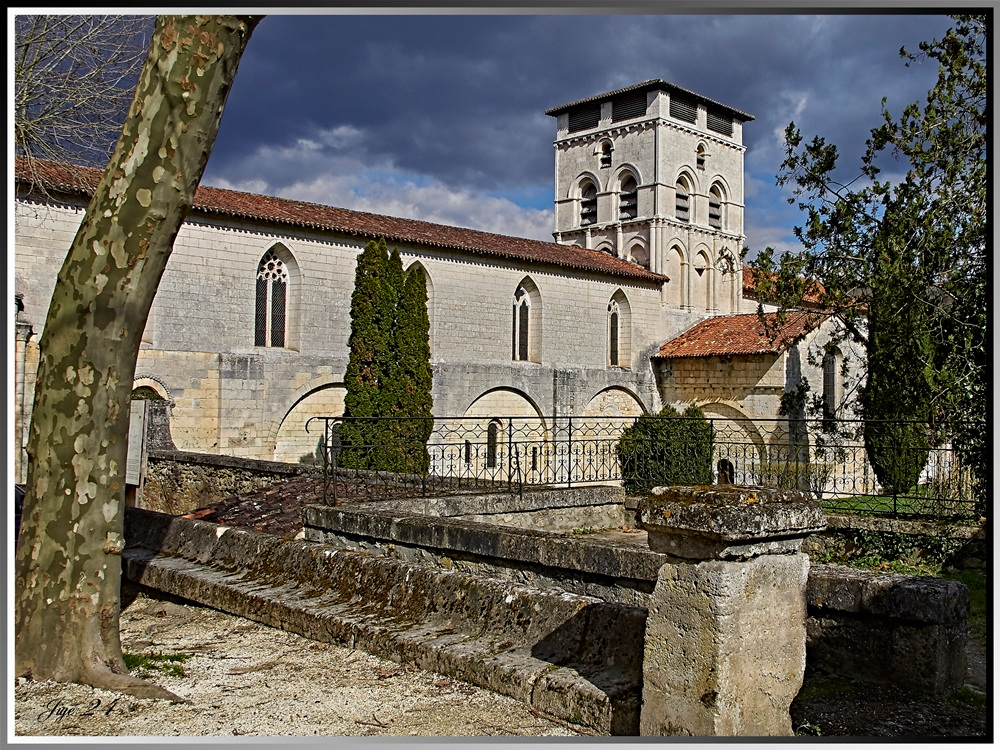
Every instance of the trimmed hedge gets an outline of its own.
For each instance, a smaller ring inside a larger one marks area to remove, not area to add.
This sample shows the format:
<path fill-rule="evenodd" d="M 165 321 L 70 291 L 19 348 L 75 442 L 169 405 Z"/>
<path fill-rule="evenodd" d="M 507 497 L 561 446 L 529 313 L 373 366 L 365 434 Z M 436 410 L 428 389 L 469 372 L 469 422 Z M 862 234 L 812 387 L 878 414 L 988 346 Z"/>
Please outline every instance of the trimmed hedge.
<path fill-rule="evenodd" d="M 646 494 L 656 486 L 671 486 L 707 485 L 712 483 L 713 434 L 711 425 L 700 410 L 692 404 L 681 414 L 668 405 L 657 415 L 646 415 L 639 417 L 635 424 L 625 430 L 619 440 L 617 448 L 622 474 L 623 486 L 627 494 Z"/>

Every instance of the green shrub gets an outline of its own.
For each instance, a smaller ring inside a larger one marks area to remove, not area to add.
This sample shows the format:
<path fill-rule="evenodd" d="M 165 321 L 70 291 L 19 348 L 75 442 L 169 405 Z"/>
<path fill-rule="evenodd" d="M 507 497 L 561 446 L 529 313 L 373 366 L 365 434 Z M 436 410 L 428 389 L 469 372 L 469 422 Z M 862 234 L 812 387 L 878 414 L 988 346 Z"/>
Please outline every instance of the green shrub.
<path fill-rule="evenodd" d="M 758 481 L 761 486 L 781 489 L 802 490 L 811 490 L 812 466 L 808 461 L 781 461 L 767 464 L 760 468 Z"/>
<path fill-rule="evenodd" d="M 622 433 L 617 447 L 624 488 L 628 494 L 645 494 L 655 487 L 712 484 L 713 435 L 711 426 L 700 409 L 692 405 L 682 415 L 668 405 L 656 416 L 644 415 Z"/>
<path fill-rule="evenodd" d="M 923 422 L 866 422 L 864 432 L 865 448 L 874 471 L 885 492 L 891 495 L 906 494 L 914 489 L 927 460 L 931 448 L 927 427 Z"/>

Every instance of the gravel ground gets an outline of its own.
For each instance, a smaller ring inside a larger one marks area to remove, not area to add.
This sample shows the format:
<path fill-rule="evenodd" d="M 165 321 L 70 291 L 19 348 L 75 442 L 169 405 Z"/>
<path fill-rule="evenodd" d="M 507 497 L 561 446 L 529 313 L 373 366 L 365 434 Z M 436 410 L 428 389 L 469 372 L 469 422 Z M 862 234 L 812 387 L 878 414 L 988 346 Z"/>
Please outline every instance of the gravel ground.
<path fill-rule="evenodd" d="M 191 702 L 181 703 L 144 699 L 78 685 L 18 680 L 14 690 L 14 723 L 16 735 L 81 736 L 500 736 L 578 736 L 592 733 L 540 715 L 525 704 L 457 680 L 381 659 L 366 653 L 317 642 L 204 607 L 157 600 L 140 594 L 121 614 L 122 649 L 127 653 L 182 656 L 180 663 L 161 660 L 145 671 L 151 680 Z M 145 676 L 142 669 L 133 669 L 132 675 Z"/>
<path fill-rule="evenodd" d="M 130 592 L 135 598 L 122 610 L 121 639 L 126 653 L 161 655 L 157 665 L 134 669 L 132 674 L 146 677 L 191 702 L 173 704 L 74 685 L 18 679 L 14 691 L 14 723 L 16 735 L 73 736 L 464 736 L 527 737 L 592 735 L 592 731 L 543 716 L 519 701 L 440 675 L 398 664 L 358 651 L 318 642 L 207 608 Z M 810 674 L 790 713 L 799 735 L 831 737 L 931 738 L 968 737 L 992 741 L 991 709 L 985 700 L 988 660 L 983 644 L 974 642 L 970 648 L 969 688 L 950 698 L 914 697 L 898 689 L 861 685 L 837 678 Z M 179 655 L 185 660 L 177 663 L 161 658 Z"/>

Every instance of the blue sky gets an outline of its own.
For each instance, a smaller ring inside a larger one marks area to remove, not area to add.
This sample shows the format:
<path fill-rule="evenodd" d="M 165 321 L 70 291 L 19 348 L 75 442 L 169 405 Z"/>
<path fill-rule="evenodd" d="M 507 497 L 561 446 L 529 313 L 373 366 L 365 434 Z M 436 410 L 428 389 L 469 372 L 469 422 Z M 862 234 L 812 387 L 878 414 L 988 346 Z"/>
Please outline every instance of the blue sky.
<path fill-rule="evenodd" d="M 808 139 L 818 134 L 840 147 L 843 176 L 853 178 L 870 129 L 879 124 L 882 97 L 892 113 L 924 97 L 936 78 L 936 67 L 927 63 L 907 67 L 899 57 L 900 46 L 916 52 L 920 41 L 942 37 L 951 20 L 940 14 L 846 15 L 713 15 L 269 15 L 258 25 L 240 67 L 203 183 L 537 239 L 551 239 L 555 120 L 543 113 L 548 108 L 651 78 L 661 78 L 756 116 L 746 127 L 746 232 L 751 252 L 770 246 L 786 251 L 797 247 L 791 230 L 803 218 L 774 180 L 783 158 L 783 130 L 793 119 Z M 884 166 L 889 174 L 902 168 L 889 159 Z"/>

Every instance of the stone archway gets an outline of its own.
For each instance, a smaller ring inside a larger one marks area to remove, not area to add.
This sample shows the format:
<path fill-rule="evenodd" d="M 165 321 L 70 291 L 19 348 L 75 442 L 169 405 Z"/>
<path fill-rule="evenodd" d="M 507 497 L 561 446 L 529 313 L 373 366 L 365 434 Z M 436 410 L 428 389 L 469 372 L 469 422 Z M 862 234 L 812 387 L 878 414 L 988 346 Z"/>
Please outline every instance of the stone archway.
<path fill-rule="evenodd" d="M 322 430 L 306 433 L 305 422 L 312 417 L 339 416 L 343 414 L 346 388 L 339 384 L 331 384 L 316 389 L 303 396 L 287 413 L 281 423 L 276 436 L 273 460 L 290 463 L 299 463 L 302 459 L 313 460 L 322 437 Z"/>
<path fill-rule="evenodd" d="M 527 394 L 513 388 L 501 387 L 483 393 L 468 407 L 457 429 L 451 430 L 438 459 L 444 466 L 460 465 L 460 474 L 493 480 L 505 480 L 510 471 L 519 472 L 526 481 L 539 482 L 545 478 L 551 451 L 547 423 L 539 408 Z"/>

